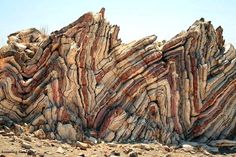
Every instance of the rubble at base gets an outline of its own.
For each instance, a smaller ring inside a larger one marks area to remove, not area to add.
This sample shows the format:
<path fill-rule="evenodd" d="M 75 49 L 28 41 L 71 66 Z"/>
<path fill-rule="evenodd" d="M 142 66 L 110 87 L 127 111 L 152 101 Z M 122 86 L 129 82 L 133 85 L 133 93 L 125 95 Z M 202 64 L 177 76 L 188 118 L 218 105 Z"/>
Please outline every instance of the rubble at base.
<path fill-rule="evenodd" d="M 103 156 L 108 157 L 116 157 L 120 156 L 129 157 L 135 156 L 142 157 L 149 156 L 164 157 L 162 156 L 168 157 L 172 156 L 185 157 L 214 156 L 214 157 L 229 156 L 235 157 L 236 153 L 236 147 L 235 142 L 224 141 L 222 140 L 214 142 L 219 145 L 212 146 L 195 142 L 184 142 L 176 146 L 170 146 L 162 145 L 156 141 L 151 143 L 106 143 L 103 140 L 97 143 L 85 142 L 81 142 L 77 141 L 76 144 L 69 144 L 62 141 L 55 140 L 43 139 L 38 138 L 35 134 L 31 134 L 27 133 L 27 126 L 20 127 L 23 129 L 23 133 L 13 129 L 14 132 L 10 131 L 13 130 L 5 126 L 1 126 L 0 129 L 0 157 L 7 157 L 9 156 L 14 157 L 24 156 L 49 157 L 55 157 L 53 156 L 62 157 L 66 156 L 89 157 L 99 157 Z M 224 146 L 228 146 L 229 147 L 224 147 L 218 143 L 224 143 Z"/>

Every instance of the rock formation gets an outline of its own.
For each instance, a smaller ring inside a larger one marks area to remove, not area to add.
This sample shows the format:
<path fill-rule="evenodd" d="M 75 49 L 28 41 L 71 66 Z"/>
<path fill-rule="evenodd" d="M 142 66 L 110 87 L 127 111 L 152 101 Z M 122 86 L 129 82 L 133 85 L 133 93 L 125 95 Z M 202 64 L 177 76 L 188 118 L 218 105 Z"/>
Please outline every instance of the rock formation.
<path fill-rule="evenodd" d="M 155 34 L 127 44 L 123 43 L 118 38 L 119 26 L 111 25 L 104 17 L 104 8 L 98 14 L 87 13 L 74 22 L 58 31 L 53 32 L 48 36 L 35 29 L 29 29 L 14 33 L 8 36 L 8 44 L 0 49 L 0 124 L 11 126 L 26 123 L 29 127 L 29 132 L 45 132 L 46 138 L 56 138 L 61 140 L 76 141 L 91 137 L 108 141 L 126 142 L 139 141 L 151 141 L 155 140 L 167 144 L 177 144 L 182 140 L 187 140 L 207 143 L 219 139 L 228 139 L 235 140 L 236 128 L 236 51 L 231 44 L 225 44 L 222 34 L 223 30 L 220 26 L 215 30 L 211 23 L 202 19 L 198 20 L 186 31 L 182 32 L 163 44 L 156 41 Z"/>

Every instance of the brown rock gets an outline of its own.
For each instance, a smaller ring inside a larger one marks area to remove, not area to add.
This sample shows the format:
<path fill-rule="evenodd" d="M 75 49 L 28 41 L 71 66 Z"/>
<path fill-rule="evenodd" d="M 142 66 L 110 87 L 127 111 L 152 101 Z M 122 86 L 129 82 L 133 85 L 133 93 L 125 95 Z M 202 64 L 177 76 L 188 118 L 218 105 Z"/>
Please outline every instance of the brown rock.
<path fill-rule="evenodd" d="M 142 149 L 147 151 L 155 149 L 150 146 L 151 145 L 145 144 L 139 144 L 135 145 L 132 147 Z"/>
<path fill-rule="evenodd" d="M 35 157 L 36 157 L 36 151 L 32 149 L 30 149 L 27 151 L 27 155 L 29 155 Z"/>
<path fill-rule="evenodd" d="M 119 152 L 116 150 L 115 150 L 110 153 L 115 156 L 120 156 L 120 152 Z"/>
<path fill-rule="evenodd" d="M 23 139 L 29 142 L 32 142 L 32 138 L 28 136 L 23 136 Z"/>
<path fill-rule="evenodd" d="M 236 81 L 236 49 L 230 44 L 226 45 L 223 36 L 223 28 L 219 27 L 215 30 L 211 22 L 202 18 L 194 22 L 192 26 L 167 41 L 156 41 L 156 35 L 147 36 L 139 40 L 128 43 L 123 43 L 118 39 L 119 27 L 111 24 L 105 19 L 105 10 L 103 7 L 98 14 L 87 13 L 74 22 L 63 28 L 52 33 L 48 36 L 33 28 L 17 32 L 9 35 L 7 45 L 0 49 L 0 76 L 1 80 L 0 95 L 0 122 L 1 126 L 14 126 L 13 124 L 27 123 L 28 132 L 33 133 L 39 138 L 53 138 L 63 140 L 72 143 L 81 140 L 87 141 L 86 136 L 90 136 L 109 142 L 122 142 L 157 141 L 164 144 L 177 144 L 184 140 L 204 143 L 219 140 L 229 139 L 235 142 L 235 113 L 236 95 L 235 91 Z M 13 136 L 8 129 L 1 135 Z M 141 149 L 152 150 L 143 145 Z M 221 143 L 221 145 L 231 145 L 228 143 Z M 83 150 L 88 146 L 81 146 Z"/>
<path fill-rule="evenodd" d="M 22 134 L 24 130 L 23 131 L 23 127 L 17 124 L 14 125 L 14 130 L 15 134 L 19 136 L 20 135 Z"/>
<path fill-rule="evenodd" d="M 46 138 L 46 135 L 44 131 L 42 130 L 44 129 L 40 129 L 36 131 L 35 130 L 34 135 L 40 139 L 42 139 Z"/>
<path fill-rule="evenodd" d="M 11 137 L 15 135 L 14 132 L 6 132 L 8 133 L 5 132 L 1 135 Z"/>
<path fill-rule="evenodd" d="M 24 141 L 21 145 L 21 147 L 27 149 L 31 149 L 32 147 L 29 143 L 25 142 Z"/>
<path fill-rule="evenodd" d="M 58 125 L 57 129 L 58 133 L 62 139 L 66 139 L 74 141 L 76 141 L 76 133 L 77 135 L 76 131 L 71 124 L 67 124 L 63 125 L 62 123 L 58 123 Z"/>
<path fill-rule="evenodd" d="M 128 156 L 131 157 L 138 157 L 138 153 L 133 151 L 129 153 Z"/>
<path fill-rule="evenodd" d="M 134 150 L 130 148 L 124 148 L 124 153 L 127 154 L 128 154 Z"/>
<path fill-rule="evenodd" d="M 76 146 L 80 148 L 82 150 L 87 150 L 85 149 L 90 148 L 90 146 L 86 143 L 82 143 L 84 142 L 77 141 L 76 144 Z"/>
<path fill-rule="evenodd" d="M 171 152 L 172 150 L 170 147 L 166 146 L 164 146 L 164 150 L 168 152 Z"/>
<path fill-rule="evenodd" d="M 61 147 L 58 147 L 57 151 L 55 152 L 62 154 L 64 154 L 65 150 Z"/>

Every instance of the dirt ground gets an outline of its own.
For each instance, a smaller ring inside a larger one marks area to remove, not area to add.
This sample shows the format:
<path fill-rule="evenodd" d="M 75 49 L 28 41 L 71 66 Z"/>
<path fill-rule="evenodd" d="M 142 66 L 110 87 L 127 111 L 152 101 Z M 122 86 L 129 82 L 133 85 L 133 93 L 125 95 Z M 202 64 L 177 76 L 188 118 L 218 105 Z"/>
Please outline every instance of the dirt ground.
<path fill-rule="evenodd" d="M 141 143 L 137 144 L 122 144 L 106 143 L 102 142 L 98 144 L 95 144 L 78 142 L 72 145 L 55 140 L 39 139 L 30 134 L 31 135 L 21 134 L 20 136 L 16 136 L 12 131 L 6 134 L 0 131 L 0 157 L 23 157 L 27 156 L 48 157 L 115 157 L 119 156 L 140 157 L 186 157 L 217 156 L 229 156 L 236 157 L 236 153 L 230 154 L 218 154 L 214 155 L 210 153 L 206 150 L 200 148 L 196 148 L 189 146 L 182 148 L 176 148 L 172 147 L 164 146 L 158 143 L 154 144 L 145 144 Z"/>

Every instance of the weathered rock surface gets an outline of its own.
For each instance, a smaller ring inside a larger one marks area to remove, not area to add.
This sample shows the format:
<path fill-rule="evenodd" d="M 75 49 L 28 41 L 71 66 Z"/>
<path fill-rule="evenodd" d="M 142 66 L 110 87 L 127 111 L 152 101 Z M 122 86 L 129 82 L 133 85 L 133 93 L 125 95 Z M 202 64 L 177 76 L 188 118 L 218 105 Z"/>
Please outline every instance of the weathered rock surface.
<path fill-rule="evenodd" d="M 156 36 L 154 35 L 126 44 L 121 42 L 118 38 L 119 26 L 111 25 L 104 17 L 104 8 L 98 14 L 87 13 L 74 22 L 48 36 L 44 35 L 34 28 L 14 33 L 8 36 L 8 44 L 0 49 L 0 124 L 8 125 L 28 123 L 30 133 L 42 129 L 46 136 L 69 141 L 83 140 L 85 136 L 90 136 L 107 141 L 127 142 L 136 141 L 158 141 L 165 144 L 177 144 L 181 141 L 187 140 L 207 143 L 216 140 L 224 139 L 235 140 L 236 126 L 236 51 L 231 44 L 225 44 L 222 33 L 224 29 L 220 27 L 215 30 L 211 23 L 202 19 L 198 20 L 186 31 L 182 32 L 163 44 L 156 41 Z"/>

